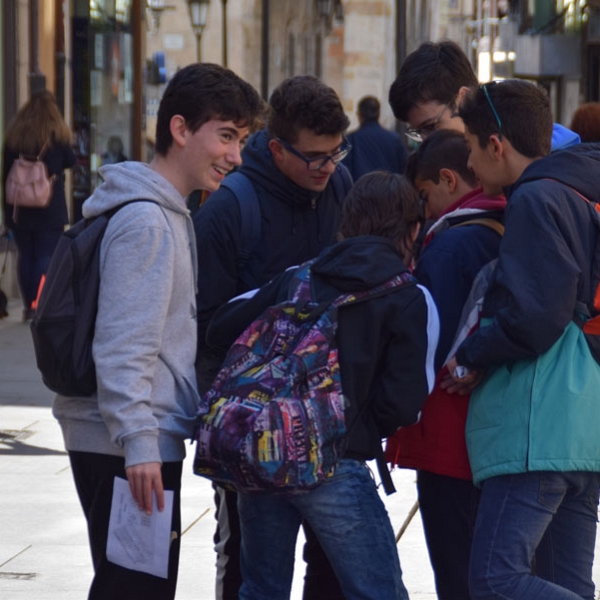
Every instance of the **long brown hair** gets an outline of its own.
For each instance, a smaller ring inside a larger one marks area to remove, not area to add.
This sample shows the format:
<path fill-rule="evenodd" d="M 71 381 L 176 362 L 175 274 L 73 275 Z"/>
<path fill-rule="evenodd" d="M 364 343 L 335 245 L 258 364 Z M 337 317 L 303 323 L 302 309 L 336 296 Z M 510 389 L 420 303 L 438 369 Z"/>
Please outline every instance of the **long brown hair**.
<path fill-rule="evenodd" d="M 30 99 L 19 111 L 9 126 L 5 138 L 6 145 L 10 150 L 22 154 L 37 156 L 46 144 L 50 145 L 57 143 L 68 145 L 72 143 L 72 132 L 62 117 L 52 93 L 48 91 L 35 92 Z"/>

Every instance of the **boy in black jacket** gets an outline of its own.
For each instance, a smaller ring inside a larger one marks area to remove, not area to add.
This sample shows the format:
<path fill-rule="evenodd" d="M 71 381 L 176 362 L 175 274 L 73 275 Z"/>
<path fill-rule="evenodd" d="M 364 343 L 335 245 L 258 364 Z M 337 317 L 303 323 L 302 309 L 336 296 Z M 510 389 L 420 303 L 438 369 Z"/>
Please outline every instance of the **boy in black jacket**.
<path fill-rule="evenodd" d="M 382 438 L 392 434 L 398 427 L 414 423 L 434 380 L 433 361 L 439 328 L 436 309 L 428 292 L 419 285 L 403 285 L 389 293 L 339 308 L 337 342 L 343 393 L 350 403 L 346 413 L 346 425 L 349 432 L 348 448 L 332 478 L 307 493 L 267 495 L 239 494 L 239 506 L 242 529 L 242 585 L 239 598 L 288 598 L 291 587 L 296 537 L 301 520 L 308 521 L 327 555 L 347 599 L 407 599 L 390 522 L 365 462 L 378 454 Z M 342 294 L 371 289 L 406 271 L 420 218 L 416 193 L 406 179 L 398 175 L 380 172 L 366 175 L 353 187 L 344 204 L 341 229 L 343 241 L 325 250 L 311 265 L 311 278 L 315 301 L 332 301 Z M 225 350 L 245 327 L 266 308 L 288 298 L 289 284 L 296 269 L 289 269 L 255 293 L 233 301 L 219 311 L 211 323 L 207 339 Z"/>

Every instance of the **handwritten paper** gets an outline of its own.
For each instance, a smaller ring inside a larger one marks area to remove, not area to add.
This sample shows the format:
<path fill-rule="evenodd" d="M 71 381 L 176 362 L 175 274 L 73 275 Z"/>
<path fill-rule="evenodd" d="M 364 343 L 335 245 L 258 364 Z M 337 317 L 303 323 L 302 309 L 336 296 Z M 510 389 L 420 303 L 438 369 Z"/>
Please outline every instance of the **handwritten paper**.
<path fill-rule="evenodd" d="M 148 515 L 139 509 L 133 498 L 127 481 L 115 476 L 109 524 L 107 546 L 107 558 L 112 562 L 126 568 L 147 573 L 163 578 L 168 578 L 168 564 L 174 492 L 165 489 L 165 509 L 159 513 L 154 497 L 152 514 Z"/>

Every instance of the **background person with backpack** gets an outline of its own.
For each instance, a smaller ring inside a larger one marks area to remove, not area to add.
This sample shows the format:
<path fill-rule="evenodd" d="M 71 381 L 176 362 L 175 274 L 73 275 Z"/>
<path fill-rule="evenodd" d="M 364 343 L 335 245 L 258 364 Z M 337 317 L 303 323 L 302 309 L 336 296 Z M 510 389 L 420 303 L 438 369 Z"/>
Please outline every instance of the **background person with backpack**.
<path fill-rule="evenodd" d="M 437 312 L 428 291 L 413 282 L 338 308 L 337 344 L 342 391 L 347 400 L 346 425 L 348 432 L 348 445 L 332 477 L 310 491 L 273 494 L 239 493 L 239 507 L 242 530 L 242 586 L 239 597 L 245 600 L 260 598 L 283 600 L 290 596 L 296 539 L 302 518 L 311 525 L 335 572 L 346 599 L 408 599 L 402 580 L 396 545 L 391 524 L 365 461 L 381 455 L 381 439 L 392 434 L 398 427 L 414 423 L 434 380 L 433 362 L 438 334 Z M 310 283 L 314 302 L 328 304 L 343 294 L 366 292 L 407 271 L 412 246 L 422 220 L 416 191 L 403 176 L 379 172 L 363 176 L 352 188 L 344 203 L 340 235 L 343 241 L 323 251 L 310 266 Z M 299 268 L 288 269 L 255 293 L 235 299 L 216 313 L 208 332 L 207 340 L 224 352 L 246 326 L 269 307 L 290 299 L 290 285 Z"/>
<path fill-rule="evenodd" d="M 98 308 L 92 347 L 98 391 L 86 397 L 56 396 L 52 411 L 61 426 L 79 498 L 87 521 L 94 571 L 89 600 L 173 600 L 176 589 L 181 531 L 180 490 L 186 439 L 192 436 L 199 401 L 195 373 L 196 340 L 195 303 L 197 269 L 193 227 L 185 197 L 195 189 L 217 190 L 227 171 L 241 164 L 240 150 L 263 105 L 257 91 L 231 71 L 217 65 L 195 63 L 178 71 L 167 85 L 158 109 L 155 156 L 150 164 L 129 161 L 99 168 L 103 182 L 83 205 L 84 217 L 90 219 L 114 210 L 100 243 Z M 167 579 L 121 566 L 107 558 L 107 542 L 114 478 L 127 479 L 133 500 L 144 513 L 165 509 L 164 490 L 172 490 L 174 499 L 168 547 L 160 549 L 169 557 Z"/>
<path fill-rule="evenodd" d="M 41 277 L 46 273 L 53 252 L 68 220 L 64 181 L 64 170 L 73 166 L 77 160 L 71 147 L 72 133 L 61 115 L 53 95 L 48 91 L 33 93 L 31 98 L 19 111 L 6 132 L 3 154 L 3 185 L 4 191 L 2 203 L 5 225 L 13 231 L 18 251 L 18 279 L 24 305 L 23 320 L 30 320 L 34 314 L 32 304 L 36 298 Z M 43 163 L 51 188 L 48 204 L 44 207 L 23 207 L 11 202 L 6 184 L 13 164 L 20 157 L 33 161 L 39 160 Z"/>
<path fill-rule="evenodd" d="M 266 129 L 255 134 L 250 138 L 242 153 L 243 163 L 239 170 L 226 178 L 220 190 L 211 194 L 194 215 L 199 270 L 197 371 L 200 393 L 207 391 L 221 365 L 222 356 L 216 356 L 206 343 L 205 337 L 208 324 L 217 309 L 239 294 L 258 287 L 292 265 L 297 265 L 315 257 L 334 241 L 339 227 L 343 200 L 351 184 L 349 172 L 339 163 L 350 150 L 343 136 L 350 122 L 335 91 L 315 77 L 306 75 L 289 78 L 276 88 L 269 101 Z M 217 560 L 216 600 L 237 600 L 240 583 L 239 552 L 240 537 L 236 494 L 217 486 L 215 499 L 217 504 L 217 530 L 214 537 Z M 338 600 L 343 597 L 320 548 L 307 530 L 305 597 L 310 600 Z"/>

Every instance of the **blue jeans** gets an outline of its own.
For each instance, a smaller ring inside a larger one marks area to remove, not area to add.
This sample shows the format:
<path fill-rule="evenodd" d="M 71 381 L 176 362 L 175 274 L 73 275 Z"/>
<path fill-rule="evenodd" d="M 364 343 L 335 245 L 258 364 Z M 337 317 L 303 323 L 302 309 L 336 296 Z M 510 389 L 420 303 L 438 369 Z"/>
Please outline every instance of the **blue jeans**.
<path fill-rule="evenodd" d="M 594 600 L 594 586 L 592 576 L 600 483 L 600 474 L 585 472 L 554 472 L 542 471 L 493 477 L 483 482 L 472 547 L 470 566 L 470 590 L 474 600 L 502 599 L 527 600 L 537 599 L 552 600 Z M 531 575 L 532 559 L 543 539 L 545 559 L 536 564 L 536 576 Z"/>
<path fill-rule="evenodd" d="M 341 585 L 346 600 L 408 600 L 408 594 L 404 586 L 394 534 L 387 512 L 368 469 L 363 462 L 343 458 L 332 478 L 312 491 L 296 495 L 288 494 L 273 495 L 239 494 L 238 503 L 242 532 L 241 566 L 243 582 L 240 592 L 240 600 L 288 600 L 291 589 L 297 533 L 303 518 L 310 524 L 329 560 Z"/>

